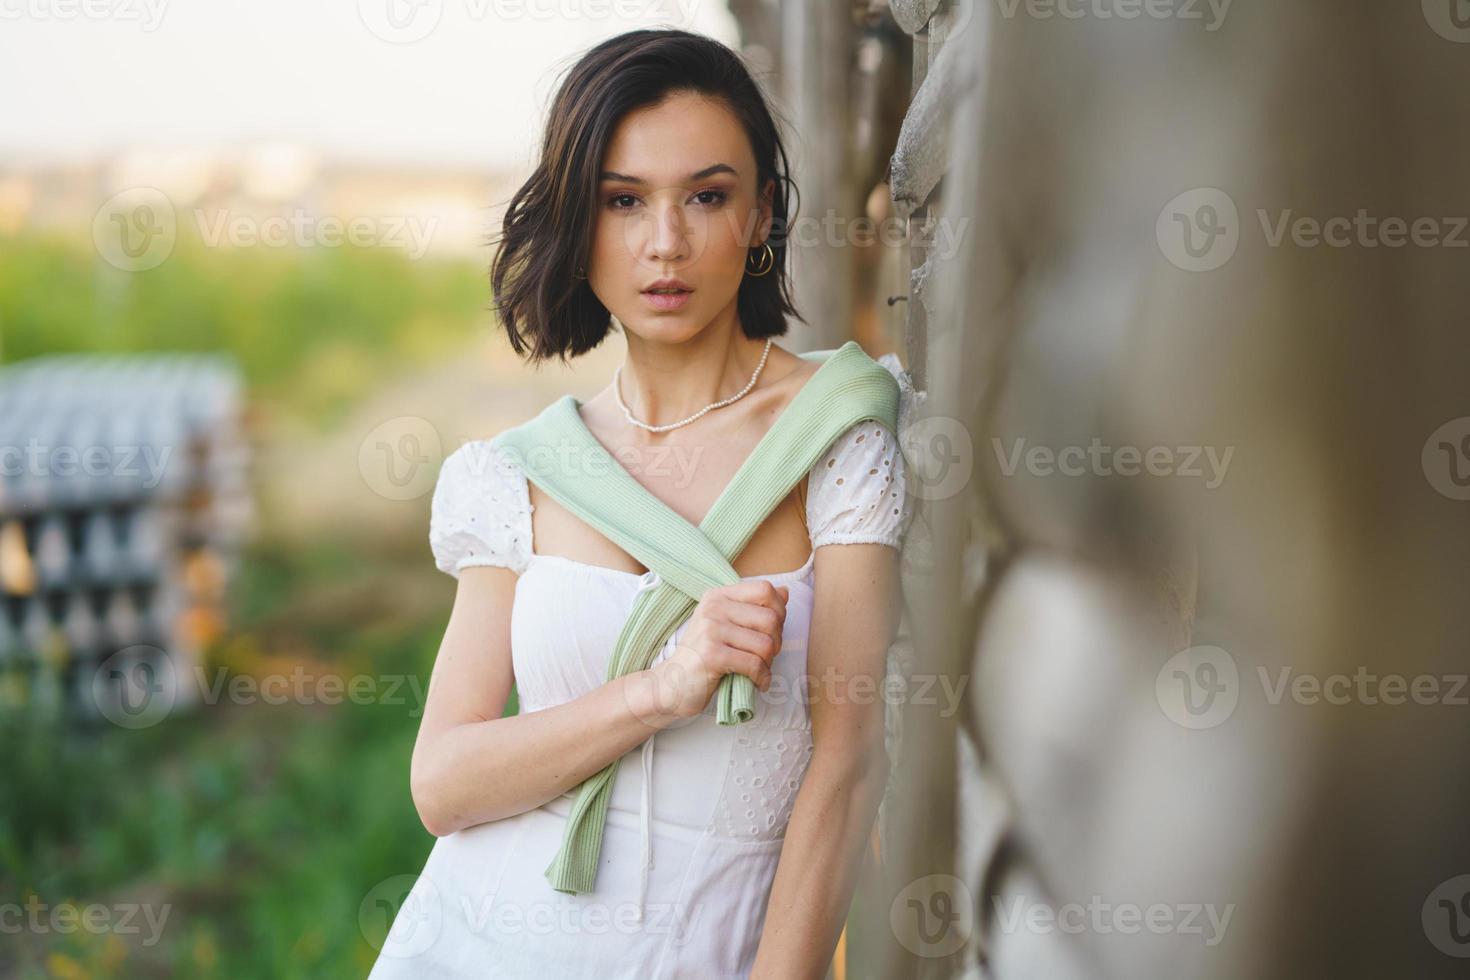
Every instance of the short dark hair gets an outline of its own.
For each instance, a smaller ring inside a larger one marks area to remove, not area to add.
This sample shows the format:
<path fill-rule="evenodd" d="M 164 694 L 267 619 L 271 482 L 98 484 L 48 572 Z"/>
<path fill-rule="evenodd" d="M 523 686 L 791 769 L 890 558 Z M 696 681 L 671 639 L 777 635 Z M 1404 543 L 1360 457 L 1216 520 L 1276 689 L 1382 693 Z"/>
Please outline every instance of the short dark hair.
<path fill-rule="evenodd" d="M 763 94 L 739 54 L 714 39 L 678 29 L 642 29 L 624 33 L 596 45 L 573 65 L 554 97 L 535 170 L 510 199 L 490 274 L 496 312 L 515 352 L 536 362 L 555 356 L 564 361 L 598 347 L 611 328 L 611 314 L 581 277 L 590 251 L 600 164 L 617 124 L 629 112 L 656 105 L 677 92 L 697 93 L 721 100 L 741 122 L 757 163 L 757 196 L 769 180 L 775 181 L 769 242 L 774 255 L 772 274 L 744 278 L 736 298 L 739 320 L 746 336 L 758 340 L 787 333 L 787 314 L 803 321 L 793 305 L 786 265 L 786 230 L 789 226 L 787 187 L 799 203 L 783 142 Z"/>

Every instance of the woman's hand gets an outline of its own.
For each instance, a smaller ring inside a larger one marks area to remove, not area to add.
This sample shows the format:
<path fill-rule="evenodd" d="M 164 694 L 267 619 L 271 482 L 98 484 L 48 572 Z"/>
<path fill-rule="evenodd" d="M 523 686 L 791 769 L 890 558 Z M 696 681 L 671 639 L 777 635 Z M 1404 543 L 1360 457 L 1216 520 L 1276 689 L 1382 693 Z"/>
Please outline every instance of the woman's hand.
<path fill-rule="evenodd" d="M 771 684 L 771 663 L 781 648 L 789 589 L 764 580 L 751 580 L 710 589 L 704 593 L 690 617 L 673 654 L 651 667 L 659 712 L 680 719 L 690 719 L 703 712 L 725 674 L 738 673 L 749 677 L 762 692 Z"/>

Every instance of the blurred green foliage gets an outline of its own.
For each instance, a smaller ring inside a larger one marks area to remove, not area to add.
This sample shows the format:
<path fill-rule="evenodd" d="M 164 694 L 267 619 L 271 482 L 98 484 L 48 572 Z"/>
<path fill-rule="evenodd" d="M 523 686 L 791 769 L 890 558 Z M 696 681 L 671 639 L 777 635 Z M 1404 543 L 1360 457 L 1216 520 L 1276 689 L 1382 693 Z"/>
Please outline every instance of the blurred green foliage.
<path fill-rule="evenodd" d="M 256 396 L 294 411 L 301 419 L 327 426 L 386 375 L 428 362 L 461 345 L 474 329 L 489 322 L 489 292 L 482 266 L 468 260 L 410 260 L 404 252 L 383 248 L 210 248 L 182 231 L 173 252 L 160 266 L 140 272 L 124 272 L 102 261 L 88 242 L 50 236 L 0 237 L 0 358 L 6 363 L 46 353 L 163 350 L 230 352 L 238 359 Z"/>
<path fill-rule="evenodd" d="M 145 903 L 168 914 L 159 943 L 144 946 L 148 926 L 129 936 L 80 929 L 7 935 L 0 944 L 0 976 L 362 978 L 377 954 L 358 917 L 364 900 L 379 882 L 419 872 L 434 840 L 420 825 L 408 791 L 408 764 L 431 668 L 454 588 L 427 560 L 423 525 L 353 535 L 327 530 L 314 537 L 273 530 L 269 509 L 234 581 L 232 631 L 210 655 L 210 674 L 259 675 L 302 663 L 317 674 L 408 679 L 392 703 L 217 703 L 134 732 L 105 726 L 83 731 L 23 714 L 0 715 L 0 739 L 7 756 L 0 794 L 0 900 L 23 905 L 31 896 L 50 907 Z M 409 259 L 400 253 L 347 248 L 210 250 L 183 240 L 165 264 L 144 273 L 125 274 L 99 261 L 88 246 L 58 239 L 0 239 L 0 350 L 6 360 L 67 351 L 224 350 L 244 367 L 252 399 L 300 428 L 322 432 L 396 373 L 454 355 L 487 321 L 488 293 L 478 264 Z"/>

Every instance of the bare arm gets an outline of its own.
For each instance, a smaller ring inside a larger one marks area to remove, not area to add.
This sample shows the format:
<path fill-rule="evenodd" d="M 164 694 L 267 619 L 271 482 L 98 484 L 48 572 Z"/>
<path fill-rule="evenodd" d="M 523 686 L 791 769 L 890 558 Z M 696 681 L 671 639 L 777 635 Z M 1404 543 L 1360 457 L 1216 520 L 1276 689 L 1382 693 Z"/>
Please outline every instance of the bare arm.
<path fill-rule="evenodd" d="M 517 576 L 507 568 L 488 566 L 463 569 L 453 608 L 431 675 L 424 713 L 410 764 L 412 796 L 426 830 L 441 837 L 471 826 L 512 816 L 554 800 L 676 720 L 659 706 L 649 671 L 639 671 L 609 682 L 570 702 L 527 714 L 501 717 L 513 682 L 509 621 Z"/>
<path fill-rule="evenodd" d="M 839 544 L 818 548 L 814 575 L 816 583 L 807 670 L 812 700 L 813 757 L 796 797 L 768 903 L 765 924 L 751 975 L 754 980 L 787 980 L 825 977 L 848 911 L 887 775 L 888 762 L 884 747 L 884 682 L 886 654 L 896 632 L 900 607 L 897 550 L 882 544 Z"/>

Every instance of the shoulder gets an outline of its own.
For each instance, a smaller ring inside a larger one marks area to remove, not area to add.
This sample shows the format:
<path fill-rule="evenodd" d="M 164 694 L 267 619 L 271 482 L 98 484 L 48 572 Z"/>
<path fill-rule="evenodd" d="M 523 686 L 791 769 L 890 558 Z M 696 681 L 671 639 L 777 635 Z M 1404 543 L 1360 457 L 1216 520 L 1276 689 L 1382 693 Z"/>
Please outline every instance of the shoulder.
<path fill-rule="evenodd" d="M 807 514 L 813 549 L 828 544 L 859 543 L 881 543 L 900 548 L 913 511 L 905 461 L 900 448 L 898 434 L 882 422 L 870 419 L 858 422 L 839 436 L 809 472 Z M 899 425 L 901 430 L 911 408 L 913 388 L 895 355 L 887 354 L 877 361 L 897 379 L 900 388 Z"/>
<path fill-rule="evenodd" d="M 441 468 L 432 499 L 429 540 L 437 568 L 456 577 L 463 568 L 478 565 L 496 565 L 510 568 L 519 574 L 528 565 L 531 552 L 531 506 L 526 478 L 511 456 L 486 439 L 467 442 L 449 454 Z"/>

